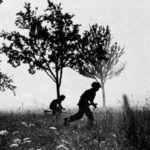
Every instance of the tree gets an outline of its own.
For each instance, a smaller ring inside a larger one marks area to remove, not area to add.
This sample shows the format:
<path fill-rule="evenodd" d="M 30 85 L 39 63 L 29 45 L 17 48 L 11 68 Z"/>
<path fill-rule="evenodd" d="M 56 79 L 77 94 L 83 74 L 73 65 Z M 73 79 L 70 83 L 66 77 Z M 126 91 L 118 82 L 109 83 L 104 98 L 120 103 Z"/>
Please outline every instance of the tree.
<path fill-rule="evenodd" d="M 16 87 L 16 86 L 13 85 L 13 80 L 9 77 L 7 76 L 9 75 L 2 73 L 0 70 L 0 91 L 4 92 L 7 88 L 8 89 L 12 91 L 13 91 L 13 92 L 15 96 L 15 91 L 14 91 Z M 0 4 L 4 1 L 0 0 Z M 0 53 L 1 55 L 1 51 Z M 0 62 L 1 64 L 1 60 Z"/>
<path fill-rule="evenodd" d="M 112 40 L 109 28 L 108 25 L 106 28 L 102 26 L 98 26 L 97 24 L 90 26 L 90 30 L 84 32 L 82 39 L 79 46 L 77 56 L 76 54 L 77 60 L 77 64 L 73 69 L 77 71 L 81 74 L 87 77 L 93 78 L 94 79 L 101 83 L 102 89 L 103 104 L 104 108 L 106 106 L 105 101 L 105 82 L 109 79 L 120 74 L 123 70 L 125 66 L 125 62 L 118 66 L 119 60 L 119 58 L 123 55 L 124 49 L 122 48 L 116 43 L 111 44 L 111 40 Z"/>
<path fill-rule="evenodd" d="M 9 75 L 2 73 L 0 70 L 0 91 L 4 92 L 7 88 L 8 89 L 12 91 L 13 91 L 13 92 L 15 96 L 15 91 L 14 91 L 16 87 L 15 85 L 14 87 L 13 83 L 12 85 L 13 81 L 10 77 L 7 76 Z"/>
<path fill-rule="evenodd" d="M 42 70 L 56 83 L 57 99 L 60 95 L 60 89 L 64 67 L 67 67 L 69 64 L 76 48 L 77 43 L 80 36 L 78 33 L 79 31 L 79 24 L 73 24 L 72 18 L 75 16 L 67 13 L 62 12 L 61 4 L 54 4 L 49 0 L 47 0 L 48 4 L 47 8 L 42 15 L 37 15 L 38 7 L 31 11 L 31 4 L 26 2 L 24 7 L 25 11 L 21 11 L 17 13 L 16 26 L 21 30 L 26 31 L 25 33 L 21 32 L 14 31 L 10 33 L 3 31 L 0 36 L 4 39 L 3 45 L 1 49 L 9 58 L 8 62 L 14 67 L 18 67 L 22 64 L 28 64 L 29 68 L 28 70 L 30 74 L 34 74 L 38 70 Z"/>

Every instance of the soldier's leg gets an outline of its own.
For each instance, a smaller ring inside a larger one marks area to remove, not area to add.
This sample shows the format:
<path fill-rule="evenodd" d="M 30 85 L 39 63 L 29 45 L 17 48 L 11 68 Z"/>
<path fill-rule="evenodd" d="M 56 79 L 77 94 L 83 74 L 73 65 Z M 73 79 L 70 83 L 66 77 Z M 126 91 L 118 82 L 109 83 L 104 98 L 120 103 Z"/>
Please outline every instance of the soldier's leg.
<path fill-rule="evenodd" d="M 54 110 L 52 110 L 52 121 L 54 122 L 55 121 L 56 111 Z"/>
<path fill-rule="evenodd" d="M 52 110 L 52 116 L 55 116 L 56 115 L 56 111 L 54 110 Z"/>
<path fill-rule="evenodd" d="M 56 114 L 56 121 L 59 121 L 61 117 L 62 110 L 58 108 Z"/>
<path fill-rule="evenodd" d="M 69 117 L 65 118 L 64 119 L 64 125 L 67 126 L 69 122 L 73 122 L 74 121 L 82 118 L 84 114 L 84 112 L 79 106 L 79 111 L 75 114 Z"/>
<path fill-rule="evenodd" d="M 79 107 L 79 111 L 75 114 L 69 117 L 69 122 L 74 122 L 72 121 L 78 120 L 82 118 L 84 114 L 83 110 L 80 108 Z"/>
<path fill-rule="evenodd" d="M 92 125 L 93 125 L 93 123 L 94 119 L 93 114 L 90 109 L 89 107 L 84 107 L 84 112 L 89 120 L 89 124 Z"/>

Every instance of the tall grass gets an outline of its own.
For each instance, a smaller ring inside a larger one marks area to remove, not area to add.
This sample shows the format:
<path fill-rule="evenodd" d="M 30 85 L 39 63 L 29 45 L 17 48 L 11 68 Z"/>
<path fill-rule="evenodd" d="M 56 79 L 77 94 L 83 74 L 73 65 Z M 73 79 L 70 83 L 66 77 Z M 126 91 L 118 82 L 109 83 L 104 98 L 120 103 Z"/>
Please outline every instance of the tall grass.
<path fill-rule="evenodd" d="M 149 150 L 150 146 L 150 110 L 144 106 L 143 109 L 135 109 L 130 106 L 128 97 L 125 94 L 123 97 L 124 102 L 123 109 L 123 113 L 121 118 L 120 118 L 122 123 L 120 124 L 120 128 L 123 133 L 125 136 L 127 141 L 126 141 L 129 146 L 132 146 L 136 148 L 137 149 L 142 150 Z"/>
<path fill-rule="evenodd" d="M 146 107 L 140 110 L 131 108 L 128 97 L 123 95 L 123 100 L 124 102 L 122 111 L 117 111 L 112 109 L 108 109 L 104 111 L 101 109 L 97 110 L 94 114 L 95 121 L 93 127 L 89 128 L 87 122 L 87 118 L 84 116 L 81 120 L 71 123 L 69 127 L 64 127 L 63 122 L 63 116 L 57 121 L 49 114 L 45 115 L 41 113 L 36 113 L 28 111 L 24 113 L 0 113 L 0 150 L 18 149 L 19 150 L 38 150 L 36 149 L 45 150 L 57 150 L 62 149 L 67 150 L 131 150 L 148 150 L 150 146 L 150 112 Z M 16 147 L 12 147 L 11 148 L 12 144 L 16 144 Z M 28 138 L 28 141 L 24 140 Z"/>

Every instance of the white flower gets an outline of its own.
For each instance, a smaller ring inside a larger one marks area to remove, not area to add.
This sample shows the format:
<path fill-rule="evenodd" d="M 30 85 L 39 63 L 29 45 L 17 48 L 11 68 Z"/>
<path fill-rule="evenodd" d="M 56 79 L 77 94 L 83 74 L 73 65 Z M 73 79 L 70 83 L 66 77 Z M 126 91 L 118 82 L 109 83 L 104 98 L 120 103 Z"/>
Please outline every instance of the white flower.
<path fill-rule="evenodd" d="M 61 142 L 67 144 L 69 144 L 69 142 L 65 140 L 62 139 Z"/>
<path fill-rule="evenodd" d="M 31 123 L 27 126 L 32 127 L 36 125 Z"/>
<path fill-rule="evenodd" d="M 58 129 L 55 127 L 50 127 L 50 129 L 54 130 Z"/>
<path fill-rule="evenodd" d="M 30 140 L 30 139 L 31 138 L 27 137 L 23 139 L 23 141 Z"/>
<path fill-rule="evenodd" d="M 7 135 L 8 133 L 8 131 L 6 130 L 1 130 L 0 133 L 0 135 Z"/>
<path fill-rule="evenodd" d="M 26 127 L 28 127 L 28 124 L 26 122 L 22 122 L 20 123 Z"/>
<path fill-rule="evenodd" d="M 30 144 L 31 142 L 31 141 L 29 137 L 25 137 L 27 138 L 24 138 L 22 143 L 20 144 L 26 144 L 26 143 Z"/>
<path fill-rule="evenodd" d="M 116 134 L 112 134 L 112 135 L 115 139 L 117 136 Z"/>
<path fill-rule="evenodd" d="M 105 141 L 101 141 L 99 146 L 102 147 L 104 147 L 106 143 Z"/>
<path fill-rule="evenodd" d="M 12 148 L 16 148 L 20 146 L 16 143 L 12 144 L 8 147 Z"/>
<path fill-rule="evenodd" d="M 12 134 L 14 135 L 19 133 L 19 131 L 14 131 Z"/>
<path fill-rule="evenodd" d="M 60 149 L 69 150 L 66 146 L 65 148 L 65 145 L 61 144 L 57 146 L 56 149 Z"/>
<path fill-rule="evenodd" d="M 31 143 L 31 140 L 26 140 L 21 143 L 24 144 L 29 143 L 27 144 Z"/>
<path fill-rule="evenodd" d="M 21 139 L 17 138 L 16 139 L 15 138 L 13 142 L 17 144 L 18 142 L 18 145 L 21 141 Z"/>

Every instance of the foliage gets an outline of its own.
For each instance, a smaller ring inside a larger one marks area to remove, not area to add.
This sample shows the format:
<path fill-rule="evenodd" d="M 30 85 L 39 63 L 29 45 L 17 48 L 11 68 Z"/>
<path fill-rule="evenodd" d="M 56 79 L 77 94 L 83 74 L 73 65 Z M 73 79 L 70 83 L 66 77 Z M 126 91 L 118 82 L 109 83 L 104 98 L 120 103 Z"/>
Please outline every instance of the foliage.
<path fill-rule="evenodd" d="M 48 6 L 41 16 L 37 14 L 38 8 L 33 9 L 32 11 L 30 3 L 25 3 L 24 7 L 25 11 L 21 11 L 17 14 L 16 25 L 21 32 L 14 31 L 10 33 L 3 31 L 0 36 L 6 41 L 3 44 L 2 51 L 7 55 L 9 59 L 8 61 L 13 67 L 17 67 L 21 65 L 21 63 L 28 64 L 29 68 L 29 73 L 34 74 L 37 70 L 41 70 L 45 72 L 56 84 L 57 88 L 57 96 L 59 96 L 59 90 L 61 83 L 63 71 L 63 68 L 67 66 L 70 62 L 71 57 L 74 55 L 74 51 L 76 48 L 76 44 L 80 37 L 78 33 L 79 29 L 79 24 L 73 24 L 72 17 L 74 16 L 67 13 L 63 13 L 62 10 L 61 5 L 54 4 L 48 0 Z"/>
<path fill-rule="evenodd" d="M 102 77 L 104 80 L 104 82 L 108 79 L 112 78 L 114 76 L 119 75 L 124 68 L 125 64 L 118 68 L 116 68 L 117 63 L 118 65 L 119 59 L 123 54 L 124 52 L 122 48 L 116 43 L 115 43 L 111 45 L 111 36 L 110 31 L 108 25 L 106 28 L 102 26 L 98 26 L 97 24 L 91 26 L 89 31 L 85 31 L 85 32 L 83 35 L 77 56 L 78 60 L 78 65 L 73 68 L 83 75 L 88 77 L 96 79 L 97 78 L 101 79 Z"/>
<path fill-rule="evenodd" d="M 15 91 L 14 91 L 16 87 L 17 86 L 12 85 L 13 81 L 12 79 L 5 74 L 1 72 L 0 73 L 0 91 L 4 92 L 7 88 L 8 89 L 12 91 L 13 91 L 13 92 L 15 96 Z"/>
<path fill-rule="evenodd" d="M 98 67 L 98 61 L 107 61 L 107 53 L 104 48 L 104 47 L 107 43 L 106 44 L 107 40 L 105 40 L 109 37 L 107 37 L 108 31 L 103 27 L 98 27 L 98 25 L 96 24 L 92 26 L 91 26 L 89 31 L 87 30 L 84 32 L 82 37 L 79 42 L 78 49 L 78 50 L 75 57 L 76 57 L 76 65 L 72 68 L 77 71 L 81 74 L 88 77 L 94 78 L 93 73 L 94 75 L 97 70 L 95 69 L 97 65 Z M 94 71 L 90 73 L 89 70 L 90 70 Z"/>
<path fill-rule="evenodd" d="M 148 150 L 150 146 L 149 137 L 150 139 L 150 127 L 149 129 L 150 121 L 150 111 L 148 107 L 143 107 L 143 109 L 134 109 L 130 106 L 128 97 L 125 94 L 123 97 L 124 102 L 123 109 L 122 117 L 120 119 L 119 130 L 125 135 L 126 141 L 128 144 L 133 146 L 138 150 L 142 150 L 140 149 L 147 150 Z"/>
<path fill-rule="evenodd" d="M 124 53 L 124 49 L 119 46 L 118 46 L 117 42 L 113 44 L 111 44 L 111 35 L 108 25 L 106 28 L 102 26 L 98 26 L 97 24 L 90 26 L 90 30 L 85 32 L 83 35 L 82 39 L 80 42 L 80 44 L 77 56 L 78 64 L 74 69 L 76 70 L 83 75 L 88 77 L 96 79 L 97 78 L 101 79 L 101 78 L 105 79 L 103 81 L 105 82 L 106 80 L 111 78 L 114 76 L 119 75 L 124 68 L 125 64 L 123 64 L 118 68 L 116 68 L 117 63 L 118 65 L 119 59 L 123 54 Z"/>
<path fill-rule="evenodd" d="M 134 120 L 135 124 L 134 125 L 138 139 L 135 143 L 133 140 L 133 137 L 128 126 L 133 123 L 128 123 L 128 119 L 129 113 L 128 116 L 124 115 L 124 111 L 116 111 L 109 108 L 106 112 L 99 110 L 94 113 L 95 120 L 95 124 L 91 129 L 87 125 L 87 118 L 83 118 L 82 120 L 74 122 L 68 127 L 64 127 L 61 119 L 57 122 L 53 121 L 50 115 L 45 115 L 37 113 L 29 113 L 31 112 L 24 113 L 20 112 L 7 114 L 0 112 L 0 145 L 1 149 L 10 149 L 10 145 L 17 143 L 18 145 L 17 149 L 21 150 L 24 149 L 40 149 L 44 150 L 49 149 L 63 149 L 76 150 L 80 149 L 85 150 L 83 149 L 95 150 L 100 149 L 104 150 L 108 149 L 119 150 L 117 149 L 128 150 L 148 150 L 150 145 L 149 139 L 150 135 L 149 131 L 150 129 L 150 121 L 149 117 L 150 115 L 150 111 L 145 108 L 142 110 L 134 110 L 131 108 L 126 109 L 131 112 L 131 109 L 134 115 Z M 24 140 L 28 138 L 28 141 Z"/>
<path fill-rule="evenodd" d="M 119 46 L 118 46 L 117 42 L 112 44 L 111 45 L 111 40 L 112 40 L 110 31 L 108 25 L 107 27 L 99 26 L 97 25 L 99 24 L 95 24 L 91 26 L 90 27 L 89 31 L 85 31 L 80 42 L 80 43 L 76 57 L 78 61 L 76 66 L 72 68 L 81 74 L 87 77 L 92 78 L 100 82 L 102 87 L 103 102 L 103 106 L 105 106 L 105 92 L 104 85 L 107 80 L 112 78 L 113 77 L 118 75 L 124 70 L 125 64 L 126 63 L 123 63 L 118 66 L 119 61 L 120 57 L 124 54 L 124 49 Z"/>
<path fill-rule="evenodd" d="M 13 92 L 15 96 L 15 91 L 14 91 L 16 87 L 17 86 L 12 85 L 13 81 L 10 77 L 7 76 L 7 74 L 5 74 L 0 71 L 0 91 L 4 92 L 7 88 L 8 89 L 12 91 L 13 91 Z M 0 0 L 0 4 L 4 1 Z M 0 53 L 1 55 L 1 51 Z"/>

